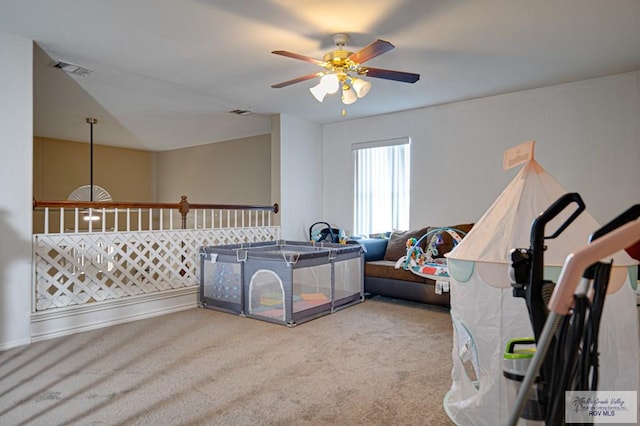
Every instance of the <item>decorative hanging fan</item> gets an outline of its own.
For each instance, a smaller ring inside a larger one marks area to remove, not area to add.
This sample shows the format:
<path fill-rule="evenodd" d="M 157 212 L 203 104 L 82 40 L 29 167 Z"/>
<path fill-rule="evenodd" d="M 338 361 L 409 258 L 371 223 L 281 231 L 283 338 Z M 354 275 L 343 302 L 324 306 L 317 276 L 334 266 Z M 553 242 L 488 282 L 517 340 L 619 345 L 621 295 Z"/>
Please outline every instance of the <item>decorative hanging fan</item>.
<path fill-rule="evenodd" d="M 378 39 L 357 52 L 350 52 L 344 48 L 350 37 L 346 34 L 334 34 L 333 39 L 338 49 L 324 55 L 323 61 L 303 55 L 286 51 L 278 50 L 271 53 L 308 62 L 319 66 L 325 70 L 272 85 L 273 88 L 280 88 L 315 78 L 321 77 L 320 83 L 309 90 L 320 103 L 326 95 L 335 93 L 341 89 L 342 102 L 347 105 L 366 95 L 371 87 L 371 83 L 361 78 L 365 76 L 409 83 L 414 83 L 420 79 L 419 74 L 363 66 L 362 64 L 394 48 L 390 42 Z"/>
<path fill-rule="evenodd" d="M 91 195 L 91 185 L 85 185 L 79 187 L 72 191 L 68 197 L 68 201 L 90 201 L 101 202 L 112 201 L 112 198 L 108 191 L 101 187 L 93 184 L 93 198 Z"/>

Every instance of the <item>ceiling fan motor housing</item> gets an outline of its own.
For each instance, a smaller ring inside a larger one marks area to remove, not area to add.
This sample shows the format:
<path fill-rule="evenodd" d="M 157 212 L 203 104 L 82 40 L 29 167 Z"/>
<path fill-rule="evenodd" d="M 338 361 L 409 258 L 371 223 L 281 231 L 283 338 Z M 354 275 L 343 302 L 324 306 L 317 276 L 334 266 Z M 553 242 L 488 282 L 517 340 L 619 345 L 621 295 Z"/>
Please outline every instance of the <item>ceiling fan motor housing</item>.
<path fill-rule="evenodd" d="M 342 47 L 346 45 L 350 38 L 348 34 L 342 33 L 338 33 L 333 35 L 333 40 L 334 42 L 337 46 Z"/>
<path fill-rule="evenodd" d="M 323 67 L 331 73 L 335 73 L 340 76 L 345 74 L 349 72 L 353 72 L 358 70 L 359 64 L 353 62 L 348 57 L 354 53 L 349 51 L 343 50 L 335 50 L 337 51 L 330 52 L 324 55 L 323 59 L 324 63 Z"/>

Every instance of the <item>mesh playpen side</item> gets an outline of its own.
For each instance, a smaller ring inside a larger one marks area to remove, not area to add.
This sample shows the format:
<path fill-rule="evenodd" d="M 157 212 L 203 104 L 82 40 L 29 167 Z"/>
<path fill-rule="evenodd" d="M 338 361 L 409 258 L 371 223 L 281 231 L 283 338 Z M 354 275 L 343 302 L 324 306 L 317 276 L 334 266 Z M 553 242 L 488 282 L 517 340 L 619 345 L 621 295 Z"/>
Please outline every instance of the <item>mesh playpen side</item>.
<path fill-rule="evenodd" d="M 201 289 L 201 298 L 203 306 L 248 316 L 254 318 L 292 326 L 362 301 L 364 297 L 364 282 L 363 278 L 364 260 L 362 246 L 325 243 L 319 244 L 286 241 L 249 246 L 221 246 L 207 248 L 204 256 Z"/>

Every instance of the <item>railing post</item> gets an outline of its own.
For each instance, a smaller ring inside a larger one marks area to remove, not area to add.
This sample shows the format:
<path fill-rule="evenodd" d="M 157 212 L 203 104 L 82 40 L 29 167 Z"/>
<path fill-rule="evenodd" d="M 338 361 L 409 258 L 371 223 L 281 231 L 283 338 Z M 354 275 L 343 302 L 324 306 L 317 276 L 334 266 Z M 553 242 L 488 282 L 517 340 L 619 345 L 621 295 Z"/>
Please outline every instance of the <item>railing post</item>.
<path fill-rule="evenodd" d="M 186 195 L 182 195 L 179 204 L 179 211 L 181 215 L 182 228 L 183 230 L 187 229 L 187 216 L 189 212 L 190 207 Z M 183 276 L 188 272 L 184 269 L 182 267 L 179 272 L 180 275 Z M 185 257 L 181 255 L 181 262 L 184 264 Z M 183 240 L 181 243 L 181 246 L 183 249 L 185 244 Z"/>
<path fill-rule="evenodd" d="M 187 196 L 186 195 L 182 195 L 181 197 L 181 201 L 179 203 L 179 211 L 182 217 L 182 229 L 186 229 L 187 227 L 187 216 L 189 212 L 189 204 L 187 200 Z"/>

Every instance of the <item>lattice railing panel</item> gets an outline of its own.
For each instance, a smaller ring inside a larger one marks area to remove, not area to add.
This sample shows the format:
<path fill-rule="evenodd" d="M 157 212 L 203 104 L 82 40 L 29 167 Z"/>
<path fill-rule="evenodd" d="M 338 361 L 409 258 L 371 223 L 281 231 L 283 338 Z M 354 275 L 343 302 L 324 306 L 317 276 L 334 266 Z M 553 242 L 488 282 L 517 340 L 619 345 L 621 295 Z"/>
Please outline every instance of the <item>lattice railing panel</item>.
<path fill-rule="evenodd" d="M 150 231 L 95 233 L 56 234 L 34 234 L 35 299 L 33 309 L 38 311 L 144 294 L 159 292 L 166 290 L 198 285 L 199 251 L 202 246 L 233 244 L 245 242 L 270 241 L 279 239 L 279 226 L 268 227 Z"/>

